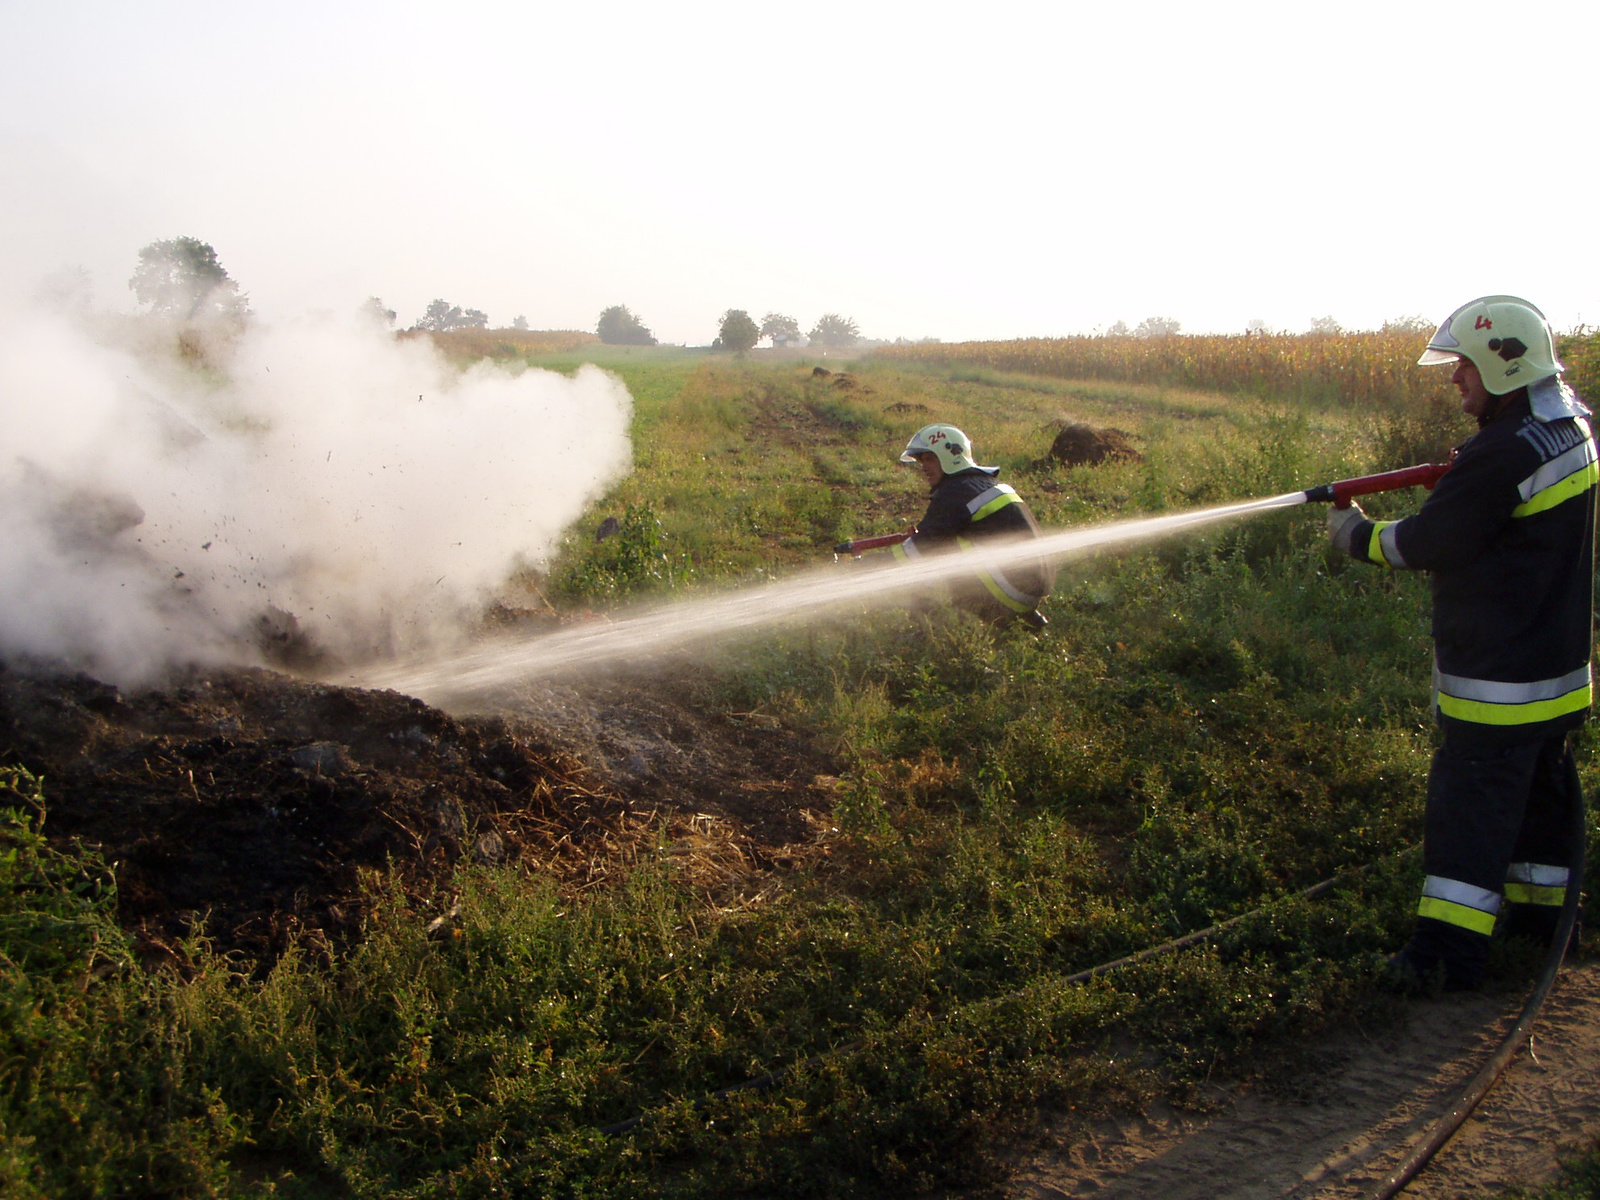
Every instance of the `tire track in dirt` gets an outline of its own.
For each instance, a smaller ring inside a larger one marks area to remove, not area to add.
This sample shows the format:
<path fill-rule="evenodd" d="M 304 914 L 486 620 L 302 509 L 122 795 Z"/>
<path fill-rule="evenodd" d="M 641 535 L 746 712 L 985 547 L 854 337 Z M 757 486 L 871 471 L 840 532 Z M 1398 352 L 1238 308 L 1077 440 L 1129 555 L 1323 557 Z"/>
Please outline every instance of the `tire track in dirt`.
<path fill-rule="evenodd" d="M 1019 1157 L 1005 1194 L 1017 1200 L 1058 1200 L 1063 1197 L 1272 1200 L 1350 1200 L 1367 1195 L 1457 1096 L 1515 1022 L 1526 993 L 1448 997 L 1412 1003 L 1401 1025 L 1369 1036 L 1356 1031 L 1335 1035 L 1314 1050 L 1324 1068 L 1305 1098 L 1289 1099 L 1256 1089 L 1224 1096 L 1213 1114 L 1198 1116 L 1155 1106 L 1146 1115 L 1096 1123 L 1086 1135 L 1063 1124 L 1039 1147 Z M 1472 1118 L 1402 1195 L 1412 1200 L 1498 1195 L 1513 1184 L 1534 1185 L 1553 1179 L 1561 1160 L 1588 1148 L 1600 1133 L 1600 963 L 1565 967 L 1534 1028 L 1531 1048 L 1519 1054 Z"/>

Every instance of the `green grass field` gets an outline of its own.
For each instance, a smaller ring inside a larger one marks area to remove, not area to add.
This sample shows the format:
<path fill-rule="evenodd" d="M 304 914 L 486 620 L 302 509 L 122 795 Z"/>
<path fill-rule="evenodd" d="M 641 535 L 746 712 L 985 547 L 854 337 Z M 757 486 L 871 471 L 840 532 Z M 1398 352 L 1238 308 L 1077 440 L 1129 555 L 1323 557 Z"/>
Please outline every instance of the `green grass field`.
<path fill-rule="evenodd" d="M 34 782 L 16 773 L 0 871 L 0 1190 L 15 1196 L 892 1196 L 994 1180 L 1005 1140 L 1043 1107 L 1086 1120 L 1155 1100 L 1199 1105 L 1205 1080 L 1293 1071 L 1297 1044 L 1336 1022 L 1392 1020 L 1399 1008 L 1371 988 L 1374 964 L 1398 945 L 1415 903 L 1422 786 L 1430 748 L 1426 579 L 1363 570 L 1326 549 L 1321 508 L 1302 508 L 1067 565 L 1046 605 L 1048 632 L 996 631 L 949 608 L 864 613 L 717 648 L 708 684 L 731 710 L 765 713 L 835 749 L 845 764 L 823 849 L 787 871 L 767 902 L 718 911 L 701 898 L 664 850 L 620 886 L 573 896 L 511 870 L 462 868 L 460 936 L 430 941 L 423 913 L 379 878 L 363 940 L 339 952 L 292 955 L 260 981 L 196 943 L 189 975 L 133 969 L 115 926 L 103 866 L 46 851 L 25 813 Z M 811 376 L 810 363 L 702 356 L 675 349 L 588 348 L 520 361 L 560 370 L 593 360 L 625 379 L 636 401 L 635 470 L 573 531 L 543 590 L 572 609 L 721 588 L 824 562 L 840 538 L 908 528 L 922 512 L 923 487 L 896 459 L 910 432 L 934 419 L 960 424 L 1052 528 L 1272 495 L 1434 456 L 1468 431 L 1439 407 L 1358 409 L 910 362 L 852 364 L 849 385 Z M 1130 435 L 1143 461 L 1068 468 L 1042 460 L 1062 421 L 1114 427 Z M 1204 946 L 1082 985 L 1063 976 L 1256 908 L 1263 913 Z M 792 1065 L 778 1085 L 698 1105 L 708 1093 Z M 1363 866 L 1367 872 L 1313 902 L 1293 892 Z M 1419 501 L 1407 493 L 1373 498 L 1368 511 L 1397 516 Z M 591 527 L 607 514 L 623 519 L 623 536 L 595 543 Z M 1518 964 L 1498 964 L 1498 986 L 1521 986 Z M 645 1121 L 614 1136 L 599 1128 L 638 1115 Z"/>

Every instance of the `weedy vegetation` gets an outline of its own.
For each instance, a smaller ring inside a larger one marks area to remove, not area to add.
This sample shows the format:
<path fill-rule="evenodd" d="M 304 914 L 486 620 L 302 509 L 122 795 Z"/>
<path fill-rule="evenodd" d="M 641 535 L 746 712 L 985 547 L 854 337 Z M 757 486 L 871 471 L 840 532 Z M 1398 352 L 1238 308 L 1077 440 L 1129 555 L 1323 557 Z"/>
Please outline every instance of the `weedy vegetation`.
<path fill-rule="evenodd" d="M 1072 1123 L 1165 1101 L 1204 1108 L 1215 1082 L 1294 1071 L 1296 1043 L 1343 1021 L 1384 1022 L 1399 1010 L 1372 989 L 1373 965 L 1398 944 L 1416 899 L 1422 782 L 1430 749 L 1426 580 L 1364 569 L 1327 551 L 1320 509 L 1304 508 L 1064 565 L 1044 634 L 992 628 L 942 606 L 854 612 L 709 651 L 711 684 L 730 708 L 789 724 L 834 747 L 845 766 L 811 852 L 774 875 L 762 901 L 716 908 L 691 886 L 665 845 L 620 885 L 573 894 L 509 868 L 462 867 L 458 922 L 444 938 L 426 932 L 434 913 L 374 876 L 365 930 L 353 945 L 306 945 L 265 970 L 215 953 L 197 933 L 182 969 L 137 967 L 117 926 L 110 872 L 89 853 L 47 845 L 39 781 L 13 769 L 0 782 L 0 1183 L 8 1196 L 375 1197 L 894 1196 L 994 1181 L 1005 1142 L 1047 1111 Z M 635 468 L 572 534 L 542 586 L 565 607 L 694 594 L 824 561 L 841 538 L 908 528 L 923 510 L 922 486 L 896 459 L 910 432 L 933 419 L 961 424 L 1052 528 L 1265 496 L 1437 456 L 1469 432 L 1436 378 L 1409 380 L 1415 342 L 1373 344 L 1335 370 L 1336 343 L 1174 338 L 1170 347 L 1071 346 L 1074 353 L 1178 355 L 1122 374 L 1046 342 L 979 351 L 927 346 L 854 364 L 842 382 L 794 362 L 714 359 L 668 348 L 578 347 L 530 361 L 556 370 L 593 360 L 623 376 L 636 400 Z M 1142 457 L 1070 469 L 1045 457 L 1054 431 L 1069 420 L 1122 429 Z M 1065 976 L 1243 913 L 1257 914 L 1203 945 L 1083 984 Z M 1398 516 L 1418 497 L 1375 496 L 1369 510 Z M 1297 891 L 1348 871 L 1342 886 L 1312 901 Z M 1499 984 L 1521 987 L 1516 964 L 1500 964 Z M 603 517 L 617 517 L 616 536 L 594 540 Z"/>

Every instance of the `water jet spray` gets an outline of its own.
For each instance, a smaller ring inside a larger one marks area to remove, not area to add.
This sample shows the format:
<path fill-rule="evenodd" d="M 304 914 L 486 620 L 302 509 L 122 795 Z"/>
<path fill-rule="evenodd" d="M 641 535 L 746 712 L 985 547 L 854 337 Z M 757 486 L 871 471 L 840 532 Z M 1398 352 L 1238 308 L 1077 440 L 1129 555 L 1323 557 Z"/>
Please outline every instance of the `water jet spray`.
<path fill-rule="evenodd" d="M 1127 520 L 1054 532 L 1040 537 L 975 547 L 967 552 L 878 565 L 864 561 L 847 573 L 830 566 L 764 586 L 699 597 L 534 637 L 498 639 L 446 657 L 393 663 L 366 671 L 348 681 L 358 686 L 396 689 L 445 706 L 529 679 L 580 669 L 591 670 L 629 666 L 749 630 L 838 611 L 843 604 L 869 605 L 987 567 L 1001 567 L 1041 558 L 1064 561 L 1107 546 L 1132 544 L 1256 513 L 1318 501 L 1347 505 L 1352 497 L 1421 484 L 1431 487 L 1450 466 L 1433 464 L 1353 479 L 1272 497 L 1189 512 Z M 895 544 L 910 535 L 897 534 L 842 544 L 836 554 Z"/>
<path fill-rule="evenodd" d="M 498 688 L 562 672 L 626 667 L 742 632 L 840 611 L 841 606 L 880 603 L 986 566 L 1000 567 L 1037 558 L 1068 559 L 1105 547 L 1143 541 L 1261 511 L 1306 503 L 1304 491 L 1192 512 L 1121 521 L 902 563 L 862 564 L 845 573 L 829 565 L 769 585 L 704 596 L 530 638 L 501 638 L 443 658 L 397 662 L 364 671 L 346 681 L 357 686 L 395 689 L 447 707 Z"/>

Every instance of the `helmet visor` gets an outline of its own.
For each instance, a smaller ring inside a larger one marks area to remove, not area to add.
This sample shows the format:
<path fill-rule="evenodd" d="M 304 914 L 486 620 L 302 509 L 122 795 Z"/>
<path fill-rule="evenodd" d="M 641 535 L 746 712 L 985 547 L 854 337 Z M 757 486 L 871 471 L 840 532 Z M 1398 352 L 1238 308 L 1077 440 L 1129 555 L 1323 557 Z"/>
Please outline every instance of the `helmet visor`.
<path fill-rule="evenodd" d="M 1452 324 L 1462 310 L 1458 310 L 1442 323 L 1431 338 L 1424 353 L 1417 361 L 1419 365 L 1442 365 L 1459 361 L 1461 356 L 1459 352 L 1461 344 L 1452 331 Z"/>

